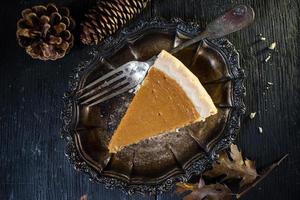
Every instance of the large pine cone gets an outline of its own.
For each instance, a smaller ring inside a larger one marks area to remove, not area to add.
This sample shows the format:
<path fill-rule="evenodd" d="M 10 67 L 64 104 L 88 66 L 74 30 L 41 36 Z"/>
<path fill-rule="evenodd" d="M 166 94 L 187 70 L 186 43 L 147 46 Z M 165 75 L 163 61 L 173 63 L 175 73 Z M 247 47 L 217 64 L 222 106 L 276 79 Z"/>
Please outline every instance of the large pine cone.
<path fill-rule="evenodd" d="M 58 8 L 53 4 L 50 4 L 46 6 L 40 5 L 29 8 L 22 11 L 22 18 L 18 21 L 17 26 L 17 30 L 16 35 L 20 46 L 26 49 L 26 51 L 31 57 L 35 59 L 48 60 L 55 60 L 64 57 L 65 54 L 69 52 L 73 45 L 74 37 L 71 32 L 75 27 L 75 22 L 70 16 L 69 9 L 64 7 Z"/>
<path fill-rule="evenodd" d="M 134 17 L 134 16 L 142 11 L 150 0 L 103 0 L 99 1 L 95 7 L 89 10 L 85 16 L 85 21 L 81 25 L 83 28 L 81 35 L 81 41 L 85 44 L 91 45 L 100 43 L 102 40 L 116 32 L 119 28 L 123 26 Z"/>

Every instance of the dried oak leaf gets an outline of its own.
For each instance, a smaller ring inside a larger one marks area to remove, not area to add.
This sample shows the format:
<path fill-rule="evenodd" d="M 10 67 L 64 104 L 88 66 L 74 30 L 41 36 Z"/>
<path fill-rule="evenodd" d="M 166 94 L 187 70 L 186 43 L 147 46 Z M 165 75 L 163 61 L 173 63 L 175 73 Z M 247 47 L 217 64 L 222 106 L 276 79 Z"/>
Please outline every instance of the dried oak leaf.
<path fill-rule="evenodd" d="M 272 164 L 261 171 L 259 175 L 252 183 L 241 188 L 238 194 L 236 194 L 236 198 L 239 199 L 253 188 L 266 177 L 277 167 L 288 157 L 288 154 L 286 154 L 280 159 Z"/>
<path fill-rule="evenodd" d="M 206 185 L 203 179 L 201 177 L 198 184 L 178 183 L 177 184 L 176 193 L 180 194 L 188 191 L 192 191 L 192 192 L 184 197 L 183 200 L 230 200 L 232 199 L 232 193 L 230 189 L 225 185 L 221 184 L 214 184 Z"/>
<path fill-rule="evenodd" d="M 223 152 L 219 155 L 219 159 L 213 164 L 213 166 L 212 170 L 206 172 L 204 175 L 211 177 L 217 177 L 222 175 L 226 175 L 227 176 L 223 179 L 225 180 L 234 178 L 241 179 L 240 186 L 241 187 L 250 184 L 257 178 L 258 174 L 256 170 L 255 163 L 256 162 L 246 159 L 244 160 L 242 155 L 237 146 L 233 144 L 230 146 L 230 150 L 229 155 L 225 152 Z"/>
<path fill-rule="evenodd" d="M 80 200 L 88 200 L 88 195 L 86 194 L 82 196 L 81 196 Z"/>

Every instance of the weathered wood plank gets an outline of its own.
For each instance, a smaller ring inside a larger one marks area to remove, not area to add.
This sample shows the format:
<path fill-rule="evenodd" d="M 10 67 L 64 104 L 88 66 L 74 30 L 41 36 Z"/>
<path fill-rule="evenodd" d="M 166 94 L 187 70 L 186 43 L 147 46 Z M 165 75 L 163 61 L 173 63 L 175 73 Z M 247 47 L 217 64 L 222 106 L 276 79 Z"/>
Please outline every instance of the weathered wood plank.
<path fill-rule="evenodd" d="M 167 18 L 178 17 L 188 20 L 195 20 L 202 24 L 212 19 L 236 3 L 248 3 L 255 8 L 257 15 L 256 23 L 246 30 L 236 33 L 229 37 L 241 54 L 241 62 L 247 74 L 247 95 L 245 102 L 249 113 L 254 111 L 258 113 L 256 118 L 251 121 L 246 116 L 243 122 L 243 126 L 238 142 L 247 156 L 256 160 L 259 167 L 265 166 L 285 153 L 290 153 L 289 159 L 278 169 L 273 172 L 267 179 L 243 199 L 299 199 L 299 194 L 298 190 L 300 182 L 300 158 L 298 154 L 300 147 L 300 94 L 299 73 L 300 57 L 299 53 L 300 43 L 299 33 L 300 27 L 299 11 L 300 7 L 298 0 L 213 0 L 209 1 L 201 0 L 153 0 L 140 18 L 162 17 Z M 5 25 L 0 30 L 1 63 L 0 98 L 0 199 L 33 200 L 57 199 L 72 200 L 79 199 L 81 195 L 88 194 L 91 200 L 104 199 L 155 199 L 155 197 L 145 197 L 138 195 L 132 197 L 124 195 L 117 190 L 111 191 L 106 189 L 101 185 L 91 183 L 86 176 L 73 170 L 64 155 L 64 142 L 59 136 L 61 125 L 59 114 L 62 109 L 62 103 L 61 98 L 67 86 L 68 76 L 81 59 L 83 47 L 76 41 L 76 47 L 64 59 L 54 62 L 44 62 L 33 60 L 15 43 L 15 24 L 23 8 L 46 1 L 27 0 L 29 1 L 6 1 L 0 8 L 0 13 Z M 77 20 L 81 19 L 83 11 L 96 1 L 64 0 L 57 3 L 70 6 Z M 262 63 L 255 53 L 273 41 L 278 42 L 278 50 L 268 63 Z M 267 39 L 266 43 L 252 45 L 259 33 L 263 34 Z M 178 199 L 172 192 L 157 196 L 159 200 Z M 258 126 L 263 127 L 265 133 L 259 134 L 257 130 Z M 267 82 L 275 83 L 266 90 Z"/>

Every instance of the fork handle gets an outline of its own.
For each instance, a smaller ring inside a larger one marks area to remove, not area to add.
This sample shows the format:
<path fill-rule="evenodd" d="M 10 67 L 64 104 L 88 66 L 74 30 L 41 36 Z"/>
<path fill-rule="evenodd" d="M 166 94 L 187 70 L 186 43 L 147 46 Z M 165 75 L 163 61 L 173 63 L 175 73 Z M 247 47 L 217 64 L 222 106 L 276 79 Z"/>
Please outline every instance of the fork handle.
<path fill-rule="evenodd" d="M 174 48 L 169 52 L 172 54 L 174 54 L 187 47 L 204 39 L 208 37 L 207 36 L 210 34 L 206 31 L 203 32 L 199 35 L 195 37 L 194 38 L 187 41 L 181 44 Z"/>
<path fill-rule="evenodd" d="M 178 46 L 170 51 L 171 54 L 174 54 L 183 49 L 206 38 L 212 39 L 217 38 L 219 38 L 247 27 L 249 25 L 254 21 L 255 15 L 253 8 L 247 5 L 238 5 L 233 8 L 224 14 L 214 20 L 208 24 L 205 30 L 199 35 L 194 38 L 183 43 Z"/>

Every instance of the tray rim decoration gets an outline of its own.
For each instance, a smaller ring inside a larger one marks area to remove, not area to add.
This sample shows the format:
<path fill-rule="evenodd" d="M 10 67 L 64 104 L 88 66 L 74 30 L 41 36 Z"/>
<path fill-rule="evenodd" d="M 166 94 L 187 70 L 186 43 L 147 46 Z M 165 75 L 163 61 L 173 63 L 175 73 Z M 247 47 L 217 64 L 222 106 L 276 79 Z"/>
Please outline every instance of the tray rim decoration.
<path fill-rule="evenodd" d="M 64 109 L 61 116 L 63 125 L 61 133 L 61 137 L 66 141 L 65 155 L 76 170 L 86 173 L 92 181 L 104 184 L 106 188 L 112 189 L 117 188 L 128 194 L 138 193 L 157 194 L 171 190 L 174 186 L 176 182 L 181 181 L 185 182 L 194 175 L 198 175 L 202 173 L 211 166 L 212 162 L 217 158 L 218 152 L 229 147 L 235 140 L 240 128 L 241 117 L 245 112 L 245 105 L 243 100 L 246 93 L 246 89 L 244 85 L 245 74 L 239 63 L 239 55 L 232 44 L 226 38 L 215 39 L 210 41 L 206 40 L 209 45 L 217 48 L 224 58 L 233 83 L 232 100 L 232 111 L 229 115 L 225 129 L 222 136 L 218 140 L 215 145 L 204 158 L 197 158 L 191 159 L 186 164 L 188 167 L 183 174 L 168 174 L 165 180 L 154 185 L 145 183 L 137 184 L 132 184 L 119 177 L 110 177 L 102 175 L 100 171 L 89 165 L 82 157 L 75 140 L 75 126 L 76 116 L 78 113 L 76 103 L 73 95 L 80 86 L 81 82 L 81 78 L 86 70 L 99 60 L 99 55 L 104 56 L 109 55 L 115 51 L 130 37 L 137 36 L 143 32 L 152 29 L 165 29 L 167 30 L 172 28 L 188 35 L 193 36 L 201 31 L 201 27 L 196 22 L 185 22 L 180 19 L 174 18 L 168 21 L 160 18 L 155 18 L 148 21 L 139 21 L 125 28 L 115 36 L 107 38 L 101 45 L 92 47 L 88 51 L 88 58 L 80 63 L 75 69 L 73 74 L 70 78 L 68 89 L 63 98 L 64 102 Z"/>

